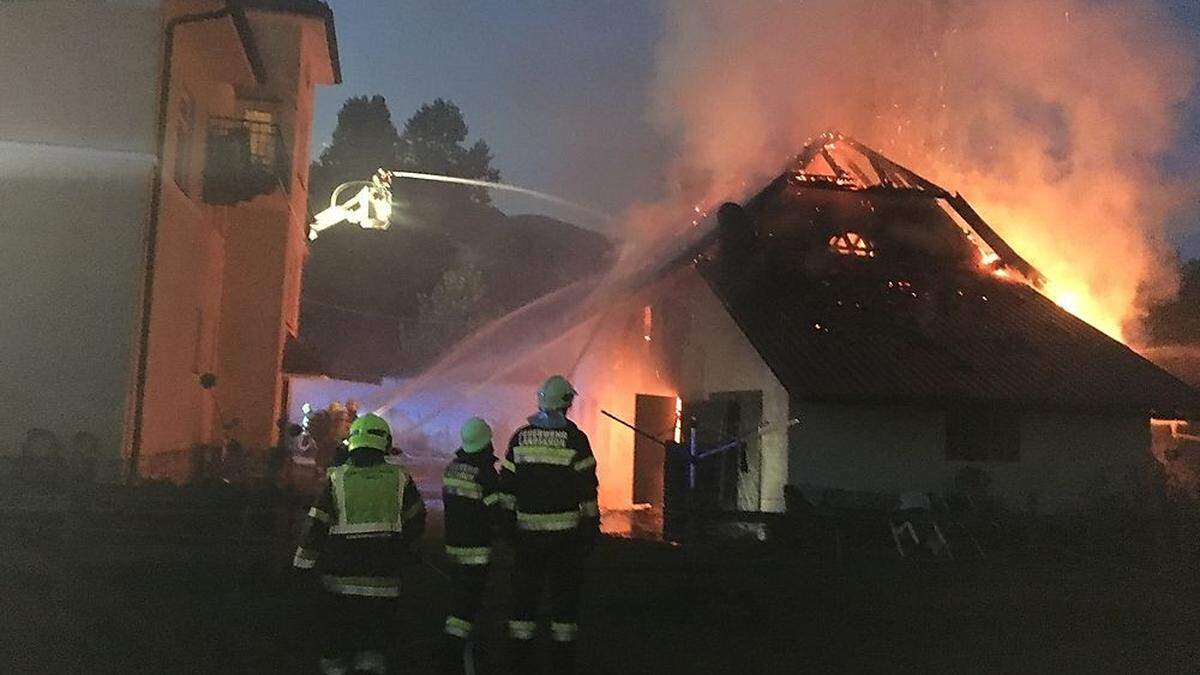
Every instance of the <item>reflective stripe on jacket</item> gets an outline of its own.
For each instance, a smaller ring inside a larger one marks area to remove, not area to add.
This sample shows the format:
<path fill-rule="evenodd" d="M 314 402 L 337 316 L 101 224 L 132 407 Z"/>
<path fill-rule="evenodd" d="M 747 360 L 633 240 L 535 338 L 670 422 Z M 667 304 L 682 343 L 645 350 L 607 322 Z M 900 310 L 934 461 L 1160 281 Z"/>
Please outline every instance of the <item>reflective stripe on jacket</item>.
<path fill-rule="evenodd" d="M 334 593 L 380 597 L 393 597 L 399 594 L 399 571 L 408 547 L 423 534 L 425 523 L 425 507 L 414 483 L 404 468 L 385 463 L 383 452 L 364 448 L 352 452 L 348 463 L 328 470 L 325 487 L 317 501 L 309 511 L 302 540 L 293 560 L 294 567 L 314 570 L 321 575 L 324 587 Z"/>
<path fill-rule="evenodd" d="M 495 492 L 497 481 L 494 452 L 490 447 L 476 453 L 466 453 L 460 449 L 446 468 L 443 478 L 443 493 L 445 532 L 445 549 L 447 556 L 459 564 L 471 565 L 488 564 L 490 558 L 495 520 L 495 506 L 498 500 Z"/>
<path fill-rule="evenodd" d="M 509 512 L 517 529 L 530 532 L 559 532 L 572 530 L 580 527 L 597 528 L 598 520 L 596 461 L 586 435 L 568 420 L 564 428 L 548 429 L 529 424 L 514 433 L 501 466 L 498 504 Z"/>

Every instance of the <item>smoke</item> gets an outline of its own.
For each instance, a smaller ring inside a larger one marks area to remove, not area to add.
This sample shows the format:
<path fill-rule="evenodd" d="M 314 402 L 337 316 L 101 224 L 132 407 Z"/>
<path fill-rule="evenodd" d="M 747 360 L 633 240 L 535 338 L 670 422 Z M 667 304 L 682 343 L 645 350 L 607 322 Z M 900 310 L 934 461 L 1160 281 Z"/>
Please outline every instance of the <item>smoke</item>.
<path fill-rule="evenodd" d="M 1164 239 L 1163 223 L 1193 192 L 1163 175 L 1157 161 L 1175 136 L 1180 106 L 1196 82 L 1196 53 L 1152 3 L 1045 1 L 848 0 L 837 2 L 699 2 L 675 0 L 666 9 L 665 33 L 658 52 L 653 120 L 674 138 L 679 150 L 669 178 L 676 204 L 706 204 L 741 196 L 775 174 L 809 137 L 829 128 L 847 132 L 949 189 L 961 192 L 1009 243 L 1052 280 L 1046 292 L 1064 306 L 1113 335 L 1136 339 L 1136 323 L 1148 305 L 1175 293 L 1177 268 Z"/>

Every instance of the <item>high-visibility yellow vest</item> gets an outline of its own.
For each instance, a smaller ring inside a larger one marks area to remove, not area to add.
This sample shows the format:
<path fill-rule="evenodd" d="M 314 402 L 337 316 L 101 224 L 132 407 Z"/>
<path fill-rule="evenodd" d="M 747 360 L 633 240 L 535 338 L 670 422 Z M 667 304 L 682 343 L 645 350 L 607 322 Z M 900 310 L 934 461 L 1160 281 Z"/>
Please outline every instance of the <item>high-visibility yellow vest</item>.
<path fill-rule="evenodd" d="M 383 463 L 369 466 L 355 466 L 347 464 L 331 468 L 327 472 L 331 483 L 337 514 L 337 522 L 330 526 L 330 534 L 361 534 L 391 532 L 401 532 L 405 515 L 402 511 L 403 497 L 407 485 L 411 480 L 406 471 L 395 465 Z"/>

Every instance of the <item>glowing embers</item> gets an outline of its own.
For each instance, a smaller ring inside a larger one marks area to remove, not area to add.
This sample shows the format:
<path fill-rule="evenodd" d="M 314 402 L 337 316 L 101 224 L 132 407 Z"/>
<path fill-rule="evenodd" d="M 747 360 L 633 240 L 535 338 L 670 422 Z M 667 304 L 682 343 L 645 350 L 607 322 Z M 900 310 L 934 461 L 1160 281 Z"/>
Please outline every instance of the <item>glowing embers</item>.
<path fill-rule="evenodd" d="M 847 232 L 842 234 L 831 237 L 828 243 L 829 249 L 833 252 L 842 255 L 861 257 L 875 257 L 876 251 L 873 242 L 854 232 Z"/>

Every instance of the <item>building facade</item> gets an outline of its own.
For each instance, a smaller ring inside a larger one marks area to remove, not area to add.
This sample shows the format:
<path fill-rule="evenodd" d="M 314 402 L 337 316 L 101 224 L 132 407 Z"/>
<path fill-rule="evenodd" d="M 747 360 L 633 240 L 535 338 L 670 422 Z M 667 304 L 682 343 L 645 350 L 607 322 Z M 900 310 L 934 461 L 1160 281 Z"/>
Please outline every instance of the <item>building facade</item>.
<path fill-rule="evenodd" d="M 10 413 L 0 417 L 0 439 L 17 439 L 32 426 L 65 435 L 81 430 L 96 434 L 103 448 L 130 458 L 142 476 L 181 477 L 191 448 L 236 440 L 246 448 L 265 448 L 278 440 L 285 388 L 281 373 L 283 345 L 297 331 L 299 290 L 306 247 L 308 157 L 315 86 L 341 81 L 332 16 L 325 3 L 304 1 L 166 2 L 89 0 L 82 2 L 5 3 L 0 9 L 1 80 L 11 93 L 0 111 L 0 188 L 6 208 L 0 226 L 6 280 L 0 294 L 8 317 L 1 329 L 7 353 L 0 366 Z"/>
<path fill-rule="evenodd" d="M 803 150 L 793 165 L 744 205 L 723 207 L 718 229 L 660 293 L 653 311 L 670 316 L 675 325 L 663 328 L 668 350 L 664 365 L 678 385 L 684 424 L 710 429 L 700 450 L 740 436 L 746 440 L 740 461 L 709 459 L 700 464 L 698 484 L 710 509 L 775 513 L 785 509 L 785 488 L 792 487 L 815 503 L 834 493 L 902 494 L 908 492 L 946 493 L 985 489 L 1011 509 L 1065 513 L 1116 500 L 1131 504 L 1147 496 L 1154 471 L 1150 421 L 1200 417 L 1200 392 L 1060 307 L 1036 290 L 1045 280 L 986 224 L 966 201 L 849 138 L 827 133 Z"/>

